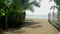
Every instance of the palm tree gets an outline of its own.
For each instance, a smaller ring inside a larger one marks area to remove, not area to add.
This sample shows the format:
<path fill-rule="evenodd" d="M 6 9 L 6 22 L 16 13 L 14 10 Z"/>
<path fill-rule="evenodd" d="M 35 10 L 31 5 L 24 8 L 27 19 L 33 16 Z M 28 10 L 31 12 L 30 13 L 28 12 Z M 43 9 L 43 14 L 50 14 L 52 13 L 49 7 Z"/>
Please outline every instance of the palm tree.
<path fill-rule="evenodd" d="M 21 19 L 23 22 L 24 18 L 23 18 L 25 15 L 24 16 L 26 9 L 33 11 L 34 11 L 33 6 L 35 6 L 40 7 L 39 2 L 38 2 L 35 0 L 33 0 L 31 3 L 30 0 L 0 0 L 0 16 L 3 15 L 1 16 L 5 16 L 5 20 L 4 18 L 6 25 L 6 30 L 8 25 L 8 20 L 9 22 L 11 17 L 11 20 L 14 20 L 16 22 L 20 22 Z M 10 22 L 10 23 L 11 23 L 12 22 Z"/>
<path fill-rule="evenodd" d="M 30 0 L 12 0 L 12 2 L 10 3 L 10 5 L 8 5 L 9 10 L 8 11 L 9 11 L 9 13 L 12 12 L 13 16 L 10 17 L 10 18 L 13 18 L 11 20 L 13 19 L 14 21 L 19 23 L 19 22 L 22 22 L 24 20 L 23 18 L 25 18 L 24 16 L 26 16 L 24 15 L 23 17 L 22 14 L 25 14 L 25 11 L 28 9 L 28 10 L 34 11 L 33 6 L 37 6 L 37 7 L 40 7 L 39 2 L 36 1 L 36 0 L 34 0 L 30 2 Z M 17 18 L 16 18 L 17 15 Z M 19 14 L 21 14 L 19 15 Z M 11 10 L 11 11 L 10 11 Z M 19 16 L 20 16 L 20 17 Z M 20 20 L 20 21 L 19 21 Z"/>
<path fill-rule="evenodd" d="M 54 16 L 55 18 L 54 13 L 54 9 L 57 7 L 53 6 L 49 9 L 52 9 L 53 7 L 53 12 L 52 16 L 53 18 L 52 19 L 54 20 Z"/>
<path fill-rule="evenodd" d="M 58 27 L 60 31 L 60 13 L 59 15 L 60 11 L 60 0 L 53 0 L 55 4 L 57 5 L 55 6 L 58 10 L 58 21 L 57 26 L 58 24 L 57 29 Z M 53 1 L 51 0 L 49 0 L 51 1 Z"/>
<path fill-rule="evenodd" d="M 53 9 L 53 15 L 54 15 L 54 9 L 57 8 L 58 10 L 58 24 L 59 22 L 59 14 L 60 8 L 57 6 L 52 6 L 50 9 L 54 8 Z M 54 16 L 53 16 L 53 17 L 54 17 Z"/>
<path fill-rule="evenodd" d="M 36 1 L 35 0 L 31 2 L 28 2 L 31 0 L 13 0 L 13 2 L 12 0 L 13 4 L 18 4 L 15 6 L 19 6 L 17 7 L 21 9 L 21 10 L 25 10 L 28 9 L 33 11 L 33 5 L 38 6 L 36 7 L 40 7 L 39 3 Z"/>
<path fill-rule="evenodd" d="M 59 16 L 60 8 L 60 0 L 53 0 L 57 6 L 56 6 L 58 9 L 58 24 L 59 22 L 59 18 L 60 20 Z"/>
<path fill-rule="evenodd" d="M 54 10 L 55 8 L 60 9 L 56 6 L 52 6 L 50 9 L 54 8 L 53 9 L 53 15 L 52 13 L 53 17 L 52 15 L 54 21 L 55 15 Z M 59 15 L 59 13 L 57 14 Z M 59 20 L 59 16 L 58 17 Z"/>

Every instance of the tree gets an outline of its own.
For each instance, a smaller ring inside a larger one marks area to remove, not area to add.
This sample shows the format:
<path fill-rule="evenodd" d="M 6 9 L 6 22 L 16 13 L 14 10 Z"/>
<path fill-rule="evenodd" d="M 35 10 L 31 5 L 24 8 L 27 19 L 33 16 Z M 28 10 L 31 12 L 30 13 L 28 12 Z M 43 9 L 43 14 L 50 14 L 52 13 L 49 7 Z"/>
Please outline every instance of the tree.
<path fill-rule="evenodd" d="M 55 20 L 54 17 L 55 19 L 55 15 L 54 10 L 55 8 L 60 9 L 56 6 L 53 6 L 49 9 L 53 9 L 53 15 L 52 13 L 53 17 L 52 15 L 53 18 L 51 19 Z"/>
<path fill-rule="evenodd" d="M 51 12 L 49 12 L 48 15 L 48 20 L 50 24 L 51 22 Z"/>
<path fill-rule="evenodd" d="M 17 22 L 19 23 L 21 20 L 24 21 L 24 17 L 25 15 L 24 15 L 27 8 L 28 10 L 35 11 L 33 10 L 33 4 L 34 6 L 40 7 L 39 2 L 36 1 L 36 0 L 33 0 L 31 3 L 30 0 L 0 0 L 0 17 L 4 17 L 5 18 L 4 20 L 5 20 L 5 22 L 2 22 L 6 24 L 6 30 L 9 22 L 11 23 L 12 22 L 13 23 L 13 21 L 15 21 L 14 23 Z M 10 21 L 12 21 L 10 22 Z"/>
<path fill-rule="evenodd" d="M 58 26 L 56 26 L 60 32 L 60 0 L 53 0 L 55 4 L 57 5 L 52 7 L 54 7 L 58 9 L 58 22 L 55 24 Z M 51 1 L 52 1 L 52 0 L 51 0 Z"/>
<path fill-rule="evenodd" d="M 59 23 L 59 19 L 60 19 L 59 14 L 60 13 L 60 0 L 53 0 L 56 3 L 56 6 L 53 6 L 53 7 L 56 7 L 58 9 L 58 23 Z M 52 1 L 52 0 L 51 0 Z"/>
<path fill-rule="evenodd" d="M 25 20 L 24 19 L 25 17 L 24 17 L 25 15 L 23 15 L 28 8 L 28 10 L 34 11 L 33 6 L 37 6 L 37 7 L 40 7 L 39 2 L 36 1 L 36 0 L 34 0 L 30 2 L 30 0 L 12 0 L 12 2 L 10 3 L 10 5 L 7 6 L 10 7 L 8 11 L 9 11 L 9 13 L 11 13 L 12 12 L 13 15 L 11 15 L 11 18 L 9 19 L 9 22 L 11 22 L 10 19 L 12 20 L 12 24 L 14 20 L 14 23 L 18 22 L 17 23 L 19 23 Z M 8 14 L 8 17 L 10 14 Z M 10 11 L 11 10 L 11 11 Z M 20 14 L 20 15 L 19 14 Z M 11 19 L 12 18 L 12 19 Z"/>

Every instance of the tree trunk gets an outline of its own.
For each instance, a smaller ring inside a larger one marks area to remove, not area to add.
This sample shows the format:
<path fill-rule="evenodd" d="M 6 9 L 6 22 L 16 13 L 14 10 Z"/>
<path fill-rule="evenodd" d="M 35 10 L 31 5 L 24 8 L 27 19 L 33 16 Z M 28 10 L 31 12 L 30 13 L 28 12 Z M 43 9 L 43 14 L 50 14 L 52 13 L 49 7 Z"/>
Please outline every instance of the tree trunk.
<path fill-rule="evenodd" d="M 1 28 L 0 30 L 0 34 L 4 34 L 4 32 Z"/>
<path fill-rule="evenodd" d="M 58 12 L 58 24 L 59 22 L 59 10 Z"/>

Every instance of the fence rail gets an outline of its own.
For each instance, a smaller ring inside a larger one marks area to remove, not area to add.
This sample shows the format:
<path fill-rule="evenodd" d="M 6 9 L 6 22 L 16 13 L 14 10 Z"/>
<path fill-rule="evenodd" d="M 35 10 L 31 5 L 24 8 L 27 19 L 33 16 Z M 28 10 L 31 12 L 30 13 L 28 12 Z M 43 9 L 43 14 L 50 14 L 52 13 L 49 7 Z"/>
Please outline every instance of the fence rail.
<path fill-rule="evenodd" d="M 49 12 L 48 15 L 48 19 L 49 23 L 50 23 L 54 26 L 59 30 L 60 30 L 60 16 L 58 16 L 58 11 L 57 13 L 53 13 Z M 58 17 L 59 17 L 59 18 L 58 19 Z"/>

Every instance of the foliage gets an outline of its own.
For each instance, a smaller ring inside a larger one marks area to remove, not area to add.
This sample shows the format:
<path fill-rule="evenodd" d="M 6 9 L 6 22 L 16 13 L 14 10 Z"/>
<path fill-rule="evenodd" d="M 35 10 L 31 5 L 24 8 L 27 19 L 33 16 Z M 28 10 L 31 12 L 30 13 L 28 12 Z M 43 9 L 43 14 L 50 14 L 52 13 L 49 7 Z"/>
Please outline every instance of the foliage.
<path fill-rule="evenodd" d="M 56 6 L 51 6 L 58 9 L 58 22 L 60 18 L 60 13 L 59 15 L 60 11 L 60 0 L 53 0 L 56 4 Z"/>
<path fill-rule="evenodd" d="M 57 5 L 56 6 L 52 6 L 50 9 L 54 8 L 53 9 L 57 8 L 58 10 L 58 11 L 54 19 L 54 21 L 49 22 L 53 24 L 51 25 L 53 25 L 57 28 L 60 30 L 60 0 L 49 0 L 51 1 L 55 1 L 53 2 Z M 56 16 L 57 16 L 57 17 L 56 18 Z M 54 24 L 55 24 L 56 25 L 54 25 Z"/>
<path fill-rule="evenodd" d="M 5 22 L 2 23 L 6 23 L 5 27 L 6 25 L 6 29 L 7 27 L 11 22 L 11 24 L 14 23 L 19 23 L 23 21 L 24 21 L 25 17 L 25 10 L 27 9 L 33 11 L 33 5 L 39 7 L 40 7 L 39 2 L 38 2 L 35 0 L 33 0 L 31 3 L 30 0 L 0 0 L 0 18 L 2 16 L 3 17 L 4 15 L 5 20 L 4 18 Z"/>

